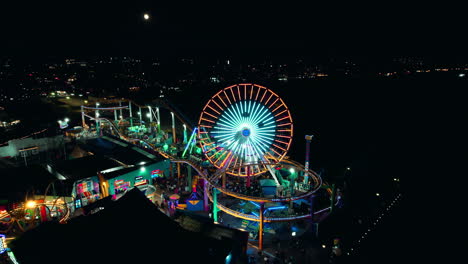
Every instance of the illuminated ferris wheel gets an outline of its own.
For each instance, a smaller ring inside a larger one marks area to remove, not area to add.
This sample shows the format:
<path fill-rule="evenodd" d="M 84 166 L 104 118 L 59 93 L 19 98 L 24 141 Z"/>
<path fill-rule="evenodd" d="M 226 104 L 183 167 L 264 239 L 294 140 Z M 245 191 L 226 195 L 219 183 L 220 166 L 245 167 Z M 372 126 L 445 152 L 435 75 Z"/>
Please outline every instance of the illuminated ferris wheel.
<path fill-rule="evenodd" d="M 199 139 L 203 152 L 209 161 L 216 167 L 226 169 L 227 173 L 238 176 L 254 176 L 269 170 L 268 164 L 277 163 L 285 156 L 291 144 L 293 133 L 293 124 L 289 110 L 281 98 L 268 88 L 255 84 L 237 84 L 225 88 L 214 95 L 204 107 L 199 120 Z M 244 166 L 250 164 L 253 166 Z"/>

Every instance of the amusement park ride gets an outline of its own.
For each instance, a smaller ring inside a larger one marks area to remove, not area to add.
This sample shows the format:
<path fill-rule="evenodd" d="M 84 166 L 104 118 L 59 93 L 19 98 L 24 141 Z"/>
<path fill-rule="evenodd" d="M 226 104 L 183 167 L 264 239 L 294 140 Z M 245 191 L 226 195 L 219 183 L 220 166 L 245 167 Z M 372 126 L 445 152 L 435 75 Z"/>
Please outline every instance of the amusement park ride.
<path fill-rule="evenodd" d="M 290 111 L 282 99 L 270 89 L 256 84 L 235 84 L 224 88 L 211 97 L 202 110 L 197 126 L 193 126 L 181 114 L 168 104 L 155 100 L 151 106 L 142 106 L 125 99 L 101 102 L 106 105 L 119 104 L 114 106 L 88 105 L 81 106 L 84 133 L 100 136 L 105 132 L 141 147 L 145 150 L 159 153 L 177 166 L 177 177 L 182 177 L 180 166 L 186 166 L 188 172 L 186 176 L 193 190 L 203 196 L 204 210 L 209 211 L 211 201 L 213 219 L 217 223 L 219 211 L 241 220 L 258 223 L 257 233 L 259 250 L 263 249 L 264 232 L 265 224 L 305 220 L 309 222 L 309 230 L 317 230 L 317 224 L 329 214 L 340 200 L 340 196 L 335 194 L 335 188 L 322 181 L 321 176 L 309 169 L 309 153 L 312 136 L 306 135 L 306 157 L 305 166 L 288 159 L 286 155 L 290 147 L 293 136 L 293 123 Z M 171 125 L 164 128 L 161 125 L 162 110 L 170 113 Z M 197 172 L 200 181 L 194 181 L 191 177 L 191 169 Z M 176 120 L 181 123 L 181 127 L 176 127 Z M 294 206 L 298 202 L 307 206 Z M 86 119 L 93 121 L 87 125 Z M 64 222 L 69 213 L 62 218 Z"/>

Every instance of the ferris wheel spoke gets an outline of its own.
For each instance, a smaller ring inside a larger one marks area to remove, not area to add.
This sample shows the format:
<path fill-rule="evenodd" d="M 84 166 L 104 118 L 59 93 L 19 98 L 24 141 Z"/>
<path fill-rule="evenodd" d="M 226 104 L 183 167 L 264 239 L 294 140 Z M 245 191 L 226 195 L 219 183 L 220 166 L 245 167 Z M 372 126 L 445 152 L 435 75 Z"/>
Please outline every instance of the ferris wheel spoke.
<path fill-rule="evenodd" d="M 221 93 L 219 91 L 217 95 L 217 96 L 226 108 L 229 107 L 227 105 L 219 94 Z"/>
<path fill-rule="evenodd" d="M 233 100 L 234 102 L 238 101 L 236 99 L 236 97 L 233 91 L 233 87 L 230 87 L 229 89 L 231 92 Z"/>
<path fill-rule="evenodd" d="M 280 149 L 286 152 L 287 150 L 283 148 L 278 146 L 279 145 L 273 144 L 272 145 L 272 146 L 276 146 L 275 147 Z"/>
<path fill-rule="evenodd" d="M 280 105 L 275 108 L 275 109 L 271 111 L 273 113 L 280 108 L 284 106 L 284 104 L 280 104 Z"/>
<path fill-rule="evenodd" d="M 285 110 L 284 110 L 281 112 L 274 115 L 275 117 L 280 115 L 288 111 L 286 108 Z"/>
<path fill-rule="evenodd" d="M 275 125 L 278 127 L 286 126 L 291 125 L 293 124 L 291 123 L 282 123 L 284 124 Z"/>
<path fill-rule="evenodd" d="M 260 87 L 257 91 L 256 95 L 254 100 L 257 101 L 258 99 L 258 97 L 262 89 Z"/>
<path fill-rule="evenodd" d="M 244 86 L 244 98 L 246 101 L 247 97 L 247 85 L 246 84 L 242 85 Z"/>
<path fill-rule="evenodd" d="M 261 103 L 263 100 L 268 91 L 266 88 L 265 91 L 259 102 Z"/>
<path fill-rule="evenodd" d="M 209 105 L 206 106 L 218 114 L 221 115 L 221 113 Z"/>
<path fill-rule="evenodd" d="M 237 94 L 240 102 L 241 101 L 242 101 L 240 89 L 239 85 L 237 85 Z"/>
<path fill-rule="evenodd" d="M 218 119 L 218 117 L 207 112 L 203 112 L 203 113 L 208 115 L 216 119 Z"/>
<path fill-rule="evenodd" d="M 267 107 L 270 108 L 281 98 L 277 97 L 275 101 L 272 101 L 274 102 Z"/>
<path fill-rule="evenodd" d="M 282 118 L 277 120 L 277 122 L 278 122 L 285 119 L 290 118 L 289 114 L 288 116 L 286 116 Z"/>
<path fill-rule="evenodd" d="M 270 100 L 273 96 L 273 94 L 271 94 L 265 103 L 266 106 Z"/>
<path fill-rule="evenodd" d="M 214 99 L 213 102 L 221 111 L 225 111 L 224 110 Z"/>

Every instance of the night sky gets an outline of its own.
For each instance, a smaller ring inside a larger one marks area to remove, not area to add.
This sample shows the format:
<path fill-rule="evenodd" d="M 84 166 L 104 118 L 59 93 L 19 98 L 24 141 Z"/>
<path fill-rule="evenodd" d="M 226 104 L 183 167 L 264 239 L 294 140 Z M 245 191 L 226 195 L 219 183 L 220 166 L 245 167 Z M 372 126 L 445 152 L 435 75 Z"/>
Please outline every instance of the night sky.
<path fill-rule="evenodd" d="M 47 53 L 51 55 L 68 54 L 98 55 L 107 54 L 143 55 L 154 54 L 209 53 L 230 54 L 263 52 L 267 54 L 285 53 L 290 54 L 363 54 L 371 56 L 392 55 L 465 55 L 466 39 L 463 34 L 463 22 L 462 9 L 454 5 L 439 3 L 435 5 L 428 2 L 411 4 L 392 1 L 375 1 L 371 3 L 355 1 L 324 3 L 329 1 L 309 1 L 305 4 L 292 1 L 265 1 L 253 3 L 238 1 L 226 1 L 208 4 L 203 1 L 110 1 L 106 3 L 81 1 L 48 3 L 44 1 L 26 2 L 2 5 L 0 13 L 2 55 Z M 148 22 L 143 19 L 143 12 L 147 12 L 152 16 Z"/>

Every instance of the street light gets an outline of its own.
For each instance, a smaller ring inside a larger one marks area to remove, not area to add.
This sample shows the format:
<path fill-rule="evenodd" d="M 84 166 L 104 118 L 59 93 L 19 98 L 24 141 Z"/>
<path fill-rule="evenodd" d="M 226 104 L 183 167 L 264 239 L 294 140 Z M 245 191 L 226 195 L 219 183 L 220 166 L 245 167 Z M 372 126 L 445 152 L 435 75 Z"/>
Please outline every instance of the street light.
<path fill-rule="evenodd" d="M 31 200 L 27 202 L 26 205 L 27 208 L 34 208 L 36 206 L 36 202 L 32 200 Z"/>
<path fill-rule="evenodd" d="M 149 20 L 150 17 L 148 13 L 145 13 L 143 16 L 145 20 Z"/>

